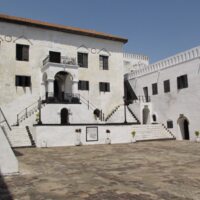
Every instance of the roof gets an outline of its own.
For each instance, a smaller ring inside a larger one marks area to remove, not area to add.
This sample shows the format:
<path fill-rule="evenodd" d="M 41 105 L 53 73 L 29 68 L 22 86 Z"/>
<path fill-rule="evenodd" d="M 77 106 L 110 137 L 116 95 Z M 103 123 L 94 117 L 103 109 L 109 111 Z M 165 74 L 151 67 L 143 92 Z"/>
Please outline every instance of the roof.
<path fill-rule="evenodd" d="M 99 32 L 93 30 L 89 30 L 83 29 L 67 26 L 61 25 L 45 22 L 40 21 L 36 20 L 29 19 L 18 17 L 11 16 L 3 14 L 0 14 L 0 21 L 11 23 L 24 25 L 36 27 L 45 29 L 54 30 L 62 32 L 70 33 L 74 34 L 81 35 L 98 38 L 115 41 L 126 43 L 128 42 L 128 39 L 113 35 L 105 33 Z"/>

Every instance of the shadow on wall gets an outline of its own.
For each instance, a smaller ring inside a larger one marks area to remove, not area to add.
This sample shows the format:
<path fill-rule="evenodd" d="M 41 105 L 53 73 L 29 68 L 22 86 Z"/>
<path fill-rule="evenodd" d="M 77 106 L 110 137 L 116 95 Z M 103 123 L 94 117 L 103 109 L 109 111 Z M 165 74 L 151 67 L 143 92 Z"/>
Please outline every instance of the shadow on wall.
<path fill-rule="evenodd" d="M 6 184 L 4 179 L 2 175 L 0 173 L 0 200 L 13 200 L 14 198 L 13 199 L 12 195 L 9 190 L 7 184 Z"/>

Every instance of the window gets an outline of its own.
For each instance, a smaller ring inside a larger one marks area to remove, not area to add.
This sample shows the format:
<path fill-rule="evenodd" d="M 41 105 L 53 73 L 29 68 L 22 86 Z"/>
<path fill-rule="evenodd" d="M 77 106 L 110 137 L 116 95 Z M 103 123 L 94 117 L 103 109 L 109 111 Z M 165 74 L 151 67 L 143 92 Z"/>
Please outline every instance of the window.
<path fill-rule="evenodd" d="M 104 56 L 100 55 L 99 57 L 100 69 L 104 70 L 108 70 L 108 56 Z"/>
<path fill-rule="evenodd" d="M 16 86 L 25 87 L 30 87 L 31 85 L 31 77 L 29 76 L 20 76 L 16 75 L 15 80 L 15 84 Z"/>
<path fill-rule="evenodd" d="M 88 66 L 88 54 L 86 53 L 78 53 L 78 63 L 79 67 L 87 68 Z"/>
<path fill-rule="evenodd" d="M 166 80 L 162 83 L 164 83 L 164 91 L 165 93 L 170 92 L 170 80 Z"/>
<path fill-rule="evenodd" d="M 29 61 L 29 46 L 27 45 L 16 44 L 16 60 L 23 61 Z"/>
<path fill-rule="evenodd" d="M 78 85 L 78 89 L 81 90 L 89 90 L 89 81 L 87 81 L 79 80 Z"/>
<path fill-rule="evenodd" d="M 53 63 L 61 63 L 61 53 L 59 52 L 49 51 L 49 61 Z"/>
<path fill-rule="evenodd" d="M 188 86 L 188 82 L 187 75 L 184 75 L 177 77 L 177 88 L 180 89 L 187 88 Z"/>
<path fill-rule="evenodd" d="M 173 121 L 172 120 L 168 120 L 167 123 L 167 128 L 173 128 Z"/>
<path fill-rule="evenodd" d="M 110 92 L 110 83 L 106 82 L 100 82 L 99 85 L 99 90 L 102 92 Z"/>
<path fill-rule="evenodd" d="M 158 90 L 157 83 L 153 83 L 155 84 L 152 84 L 152 95 L 154 95 L 158 94 Z"/>

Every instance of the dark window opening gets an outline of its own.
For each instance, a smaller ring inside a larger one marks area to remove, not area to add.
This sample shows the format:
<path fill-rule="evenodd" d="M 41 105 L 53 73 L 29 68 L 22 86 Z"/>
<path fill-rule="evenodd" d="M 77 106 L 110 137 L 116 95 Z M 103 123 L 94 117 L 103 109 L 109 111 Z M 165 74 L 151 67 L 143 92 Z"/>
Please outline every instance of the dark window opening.
<path fill-rule="evenodd" d="M 23 61 L 29 61 L 29 45 L 26 45 L 16 44 L 16 60 Z"/>
<path fill-rule="evenodd" d="M 61 63 L 61 53 L 59 52 L 49 51 L 49 61 L 53 63 Z"/>
<path fill-rule="evenodd" d="M 165 80 L 164 83 L 164 91 L 165 93 L 170 92 L 170 80 Z"/>
<path fill-rule="evenodd" d="M 167 128 L 173 128 L 173 121 L 169 120 L 168 122 L 167 120 Z"/>
<path fill-rule="evenodd" d="M 78 63 L 79 67 L 87 68 L 88 66 L 88 54 L 86 53 L 78 53 Z"/>
<path fill-rule="evenodd" d="M 104 70 L 108 70 L 108 56 L 104 56 L 100 55 L 99 57 L 100 69 Z"/>
<path fill-rule="evenodd" d="M 78 85 L 78 89 L 81 90 L 89 90 L 89 81 L 85 81 L 79 80 Z"/>
<path fill-rule="evenodd" d="M 188 80 L 187 75 L 183 75 L 178 77 L 177 78 L 177 88 L 179 89 L 188 88 Z"/>
<path fill-rule="evenodd" d="M 99 84 L 99 88 L 101 92 L 110 92 L 110 83 L 106 82 L 100 82 Z"/>
<path fill-rule="evenodd" d="M 16 75 L 15 80 L 15 84 L 16 86 L 25 87 L 30 87 L 31 85 L 31 77 L 29 76 L 20 76 Z"/>
<path fill-rule="evenodd" d="M 152 95 L 154 95 L 158 94 L 158 88 L 157 83 L 153 83 L 155 84 L 152 84 Z"/>

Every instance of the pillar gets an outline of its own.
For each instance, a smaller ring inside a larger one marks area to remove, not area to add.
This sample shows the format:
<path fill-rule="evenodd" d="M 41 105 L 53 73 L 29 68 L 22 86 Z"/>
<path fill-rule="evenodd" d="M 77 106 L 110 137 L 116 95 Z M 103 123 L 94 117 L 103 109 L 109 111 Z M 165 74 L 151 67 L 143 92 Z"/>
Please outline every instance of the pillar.
<path fill-rule="evenodd" d="M 54 97 L 54 79 L 49 79 L 48 82 L 48 97 Z"/>
<path fill-rule="evenodd" d="M 77 94 L 78 92 L 78 81 L 73 81 L 72 84 L 72 92 L 73 94 Z"/>

